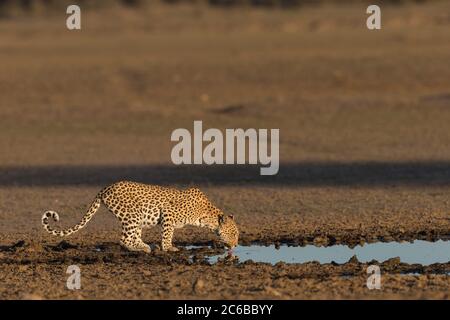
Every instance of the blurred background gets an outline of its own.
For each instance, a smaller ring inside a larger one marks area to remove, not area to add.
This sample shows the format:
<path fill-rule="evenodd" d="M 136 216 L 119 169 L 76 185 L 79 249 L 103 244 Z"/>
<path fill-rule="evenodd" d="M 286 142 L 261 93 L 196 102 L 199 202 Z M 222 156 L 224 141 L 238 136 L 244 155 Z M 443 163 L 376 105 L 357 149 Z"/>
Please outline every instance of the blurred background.
<path fill-rule="evenodd" d="M 94 196 L 106 185 L 122 179 L 183 188 L 189 186 L 200 187 L 217 207 L 234 216 L 240 230 L 240 245 L 254 243 L 303 245 L 362 244 L 366 242 L 448 239 L 450 232 L 450 1 L 444 0 L 413 1 L 303 0 L 153 0 L 102 1 L 0 0 L 0 298 L 28 297 L 59 298 L 236 298 L 332 298 L 391 297 L 448 298 L 449 278 L 444 275 L 419 274 L 425 269 L 414 267 L 412 276 L 388 274 L 398 262 L 389 260 L 387 270 L 383 269 L 383 290 L 367 291 L 365 265 L 352 262 L 346 265 L 288 264 L 193 265 L 180 255 L 131 255 L 119 250 L 120 224 L 103 208 L 84 229 L 64 241 L 46 234 L 41 225 L 42 212 L 50 209 L 60 212 L 60 228 L 77 224 Z M 193 129 L 193 120 L 203 120 L 203 128 L 280 128 L 280 172 L 274 176 L 259 176 L 259 166 L 174 166 L 171 161 L 171 132 L 178 128 Z M 198 228 L 184 228 L 175 232 L 175 245 L 209 245 L 218 239 L 209 231 Z M 83 264 L 83 291 L 75 292 L 65 289 L 67 264 Z M 70 31 L 66 27 L 66 7 L 71 3 L 81 6 L 81 31 Z M 370 31 L 366 26 L 368 4 L 380 5 L 382 30 Z M 144 231 L 143 241 L 154 244 L 161 241 L 158 228 Z M 204 294 L 193 291 L 195 278 L 204 280 Z M 449 269 L 445 264 L 434 266 L 442 272 Z"/>
<path fill-rule="evenodd" d="M 378 1 L 382 11 L 382 30 L 372 32 L 366 28 L 366 8 L 372 1 L 233 0 L 187 1 L 75 1 L 82 9 L 82 31 L 69 31 L 66 27 L 66 6 L 74 1 L 2 0 L 0 7 L 0 215 L 5 221 L 0 227 L 4 236 L 16 229 L 41 235 L 40 216 L 46 208 L 66 212 L 68 225 L 78 220 L 86 205 L 101 187 L 120 178 L 176 186 L 199 185 L 223 210 L 235 214 L 242 227 L 244 240 L 258 237 L 253 221 L 258 216 L 262 225 L 278 218 L 275 235 L 280 239 L 296 238 L 321 230 L 336 230 L 361 225 L 353 216 L 365 216 L 363 228 L 374 228 L 384 221 L 396 221 L 392 228 L 406 228 L 415 221 L 423 221 L 424 214 L 442 216 L 448 211 L 450 143 L 450 3 L 446 1 Z M 203 120 L 204 128 L 280 128 L 280 173 L 272 177 L 259 177 L 259 166 L 175 167 L 170 161 L 170 133 L 177 128 L 192 128 L 194 120 Z M 101 215 L 91 228 L 110 228 Z"/>

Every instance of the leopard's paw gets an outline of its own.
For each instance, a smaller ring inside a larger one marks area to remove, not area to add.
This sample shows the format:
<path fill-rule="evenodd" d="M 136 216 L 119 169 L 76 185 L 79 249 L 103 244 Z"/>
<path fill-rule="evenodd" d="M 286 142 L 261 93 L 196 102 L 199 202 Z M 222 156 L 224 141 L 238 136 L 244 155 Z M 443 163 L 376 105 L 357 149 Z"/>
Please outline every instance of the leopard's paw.
<path fill-rule="evenodd" d="M 151 251 L 152 251 L 150 246 L 148 245 L 146 246 L 141 250 L 146 253 L 151 253 Z"/>

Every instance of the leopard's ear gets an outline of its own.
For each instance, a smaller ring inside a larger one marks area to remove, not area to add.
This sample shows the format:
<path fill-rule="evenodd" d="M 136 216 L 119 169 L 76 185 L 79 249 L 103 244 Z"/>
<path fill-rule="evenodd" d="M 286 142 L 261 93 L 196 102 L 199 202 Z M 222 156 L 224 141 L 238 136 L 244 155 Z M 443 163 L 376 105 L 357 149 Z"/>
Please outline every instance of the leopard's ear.
<path fill-rule="evenodd" d="M 232 219 L 233 221 L 234 219 L 234 215 L 228 215 L 228 217 Z"/>

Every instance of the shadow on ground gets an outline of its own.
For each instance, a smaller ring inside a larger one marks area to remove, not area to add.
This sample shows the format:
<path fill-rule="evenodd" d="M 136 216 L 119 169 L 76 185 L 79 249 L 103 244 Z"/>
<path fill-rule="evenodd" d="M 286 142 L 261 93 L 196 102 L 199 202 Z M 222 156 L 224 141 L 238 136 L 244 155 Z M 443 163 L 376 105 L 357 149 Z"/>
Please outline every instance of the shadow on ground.
<path fill-rule="evenodd" d="M 279 172 L 276 176 L 260 176 L 259 171 L 259 166 L 241 165 L 217 165 L 213 166 L 197 165 L 185 166 L 163 165 L 77 165 L 43 166 L 20 166 L 0 167 L 0 186 L 61 186 L 82 185 L 103 186 L 121 180 L 131 180 L 150 184 L 173 185 L 187 185 L 191 184 L 202 185 L 235 185 L 239 184 L 252 185 L 323 186 L 386 186 L 390 185 L 431 186 L 450 186 L 450 162 L 355 162 L 349 163 L 329 162 L 315 163 L 309 162 L 289 163 L 281 164 Z"/>

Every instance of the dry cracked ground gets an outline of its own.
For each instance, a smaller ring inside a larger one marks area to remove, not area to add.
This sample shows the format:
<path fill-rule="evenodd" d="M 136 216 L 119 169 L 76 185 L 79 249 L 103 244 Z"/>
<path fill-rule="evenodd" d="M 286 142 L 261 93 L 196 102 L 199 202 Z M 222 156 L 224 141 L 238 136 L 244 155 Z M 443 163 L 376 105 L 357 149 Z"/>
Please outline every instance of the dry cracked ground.
<path fill-rule="evenodd" d="M 234 214 L 241 231 L 241 243 L 306 245 L 356 244 L 379 241 L 446 239 L 450 233 L 450 37 L 450 7 L 447 1 L 427 1 L 420 4 L 384 5 L 382 31 L 367 31 L 365 7 L 359 4 L 307 6 L 292 10 L 237 8 L 223 9 L 194 6 L 153 5 L 137 10 L 114 7 L 84 12 L 82 32 L 67 32 L 62 15 L 54 14 L 0 19 L 0 299 L 139 299 L 198 298 L 287 299 L 448 298 L 450 264 L 408 265 L 394 259 L 379 264 L 382 272 L 382 290 L 367 290 L 367 265 L 354 259 L 344 264 L 270 264 L 224 261 L 211 266 L 204 258 L 209 248 L 166 254 L 156 251 L 150 255 L 125 252 L 118 245 L 120 227 L 112 215 L 102 208 L 86 228 L 63 242 L 44 233 L 39 221 L 47 208 L 60 212 L 62 227 L 78 222 L 96 193 L 108 183 L 123 179 L 178 187 L 199 186 L 222 211 Z M 280 170 L 277 176 L 260 176 L 258 166 L 174 166 L 170 159 L 172 131 L 177 128 L 192 128 L 194 120 L 202 120 L 204 128 L 280 128 Z M 176 245 L 217 245 L 217 237 L 203 229 L 189 228 L 176 231 Z M 67 266 L 80 265 L 83 289 L 74 291 L 66 289 Z M 157 229 L 144 232 L 144 241 L 155 244 L 160 237 Z"/>

